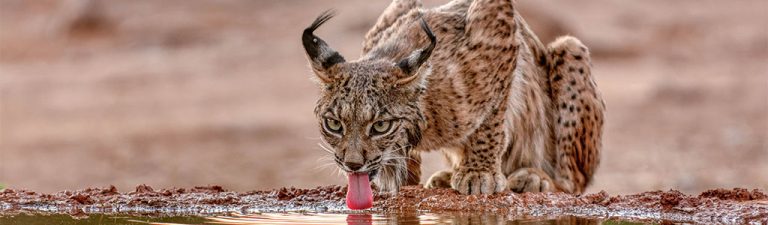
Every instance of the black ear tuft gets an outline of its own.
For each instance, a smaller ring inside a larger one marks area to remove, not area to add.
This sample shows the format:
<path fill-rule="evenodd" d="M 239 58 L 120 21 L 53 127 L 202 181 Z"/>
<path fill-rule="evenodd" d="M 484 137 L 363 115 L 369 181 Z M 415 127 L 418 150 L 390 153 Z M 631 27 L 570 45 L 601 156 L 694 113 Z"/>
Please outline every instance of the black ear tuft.
<path fill-rule="evenodd" d="M 302 38 L 302 43 L 308 56 L 312 62 L 314 70 L 324 70 L 336 64 L 345 62 L 345 59 L 337 52 L 328 46 L 326 42 L 314 35 L 313 32 L 323 24 L 332 18 L 335 14 L 333 10 L 327 10 L 317 17 L 313 23 L 303 31 Z"/>
<path fill-rule="evenodd" d="M 426 47 L 415 51 L 409 56 L 403 59 L 397 64 L 400 69 L 406 74 L 411 75 L 398 81 L 398 83 L 406 83 L 410 81 L 415 79 L 416 73 L 423 64 L 428 60 L 432 53 L 437 43 L 437 39 L 436 37 L 423 17 L 420 20 L 420 24 L 422 29 L 430 40 L 430 44 Z"/>
<path fill-rule="evenodd" d="M 423 17 L 420 20 L 420 24 L 422 29 L 423 29 L 430 41 L 430 45 L 426 48 L 425 48 L 423 52 L 426 53 L 421 60 L 424 61 L 430 56 L 433 50 L 437 43 L 437 39 L 436 37 Z"/>
<path fill-rule="evenodd" d="M 426 34 L 430 41 L 430 44 L 425 48 L 414 51 L 410 56 L 406 58 L 401 60 L 397 65 L 407 74 L 412 74 L 417 71 L 422 64 L 428 60 L 432 52 L 436 45 L 437 41 L 436 36 L 432 32 L 429 26 L 423 18 L 421 18 L 420 23 L 421 27 Z"/>

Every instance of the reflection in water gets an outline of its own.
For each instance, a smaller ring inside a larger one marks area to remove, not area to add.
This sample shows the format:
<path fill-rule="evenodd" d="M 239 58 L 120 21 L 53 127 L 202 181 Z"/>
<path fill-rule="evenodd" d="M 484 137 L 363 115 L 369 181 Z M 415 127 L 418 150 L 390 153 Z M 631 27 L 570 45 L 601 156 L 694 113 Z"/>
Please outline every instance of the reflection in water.
<path fill-rule="evenodd" d="M 222 216 L 207 218 L 216 224 L 231 224 L 235 225 L 250 224 L 337 224 L 362 225 L 385 224 L 455 224 L 463 225 L 480 224 L 535 224 L 578 225 L 601 224 L 606 221 L 595 219 L 590 219 L 571 216 L 566 216 L 555 218 L 520 218 L 503 215 L 495 214 L 459 213 L 449 214 L 432 214 L 428 213 L 422 214 L 397 213 L 387 214 L 351 214 L 347 215 L 341 214 L 309 214 L 287 213 L 282 214 L 268 213 L 263 214 Z M 632 224 L 630 223 L 616 221 L 607 221 L 610 224 Z"/>
<path fill-rule="evenodd" d="M 217 224 L 310 224 L 338 224 L 361 225 L 384 224 L 442 224 L 446 222 L 439 222 L 439 217 L 428 214 L 416 215 L 418 214 L 390 214 L 386 215 L 378 214 L 316 214 L 306 213 L 302 214 L 296 213 L 286 213 L 282 214 L 272 213 L 266 213 L 262 214 L 225 216 L 210 217 L 208 219 Z"/>
<path fill-rule="evenodd" d="M 152 224 L 158 225 L 227 224 L 236 225 L 259 224 L 312 224 L 316 225 L 331 224 L 349 224 L 353 225 L 386 224 L 475 224 L 550 224 L 554 225 L 583 224 L 632 224 L 627 222 L 596 219 L 591 219 L 569 216 L 553 218 L 524 218 L 498 214 L 456 213 L 445 213 L 441 214 L 421 213 L 360 214 L 325 214 L 303 213 L 261 213 L 263 214 L 220 216 L 205 218 L 192 216 L 158 217 L 144 217 L 94 214 L 84 219 L 74 219 L 67 215 L 56 214 L 52 215 L 30 215 L 0 216 L 0 225 L 44 225 L 51 224 L 74 225 L 129 225 Z"/>

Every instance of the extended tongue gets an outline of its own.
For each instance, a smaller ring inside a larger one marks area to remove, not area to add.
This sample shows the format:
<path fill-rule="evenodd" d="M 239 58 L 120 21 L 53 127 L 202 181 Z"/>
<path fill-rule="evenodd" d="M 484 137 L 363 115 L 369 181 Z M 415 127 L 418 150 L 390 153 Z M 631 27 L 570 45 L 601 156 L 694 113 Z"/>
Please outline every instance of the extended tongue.
<path fill-rule="evenodd" d="M 348 207 L 355 210 L 371 208 L 373 201 L 373 196 L 369 180 L 369 177 L 367 173 L 348 173 L 348 188 L 346 198 L 346 202 Z"/>

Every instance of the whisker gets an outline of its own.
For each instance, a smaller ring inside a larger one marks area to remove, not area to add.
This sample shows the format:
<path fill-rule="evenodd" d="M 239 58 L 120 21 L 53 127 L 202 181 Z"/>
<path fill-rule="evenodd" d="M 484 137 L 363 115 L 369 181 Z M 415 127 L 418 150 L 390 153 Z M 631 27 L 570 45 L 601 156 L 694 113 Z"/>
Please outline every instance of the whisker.
<path fill-rule="evenodd" d="M 397 151 L 407 148 L 411 147 L 411 145 L 402 145 L 404 146 L 400 146 L 400 148 L 394 149 L 392 150 L 397 150 Z"/>
<path fill-rule="evenodd" d="M 336 154 L 333 151 L 328 148 L 329 147 L 324 146 L 322 142 L 320 142 L 319 141 L 318 146 L 322 148 L 321 149 L 328 153 L 332 154 Z"/>
<path fill-rule="evenodd" d="M 336 176 L 343 176 L 343 172 L 342 169 L 338 168 L 337 168 L 336 172 Z"/>
<path fill-rule="evenodd" d="M 318 137 L 306 137 L 305 135 L 304 139 L 311 140 L 322 140 L 322 138 Z"/>
<path fill-rule="evenodd" d="M 389 161 L 401 159 L 408 161 L 412 161 L 416 162 L 418 161 L 414 159 L 409 157 L 395 156 L 397 157 L 387 157 L 386 156 L 385 161 Z"/>
<path fill-rule="evenodd" d="M 332 169 L 339 169 L 337 168 L 335 163 L 324 163 L 326 164 L 322 164 L 315 167 L 314 169 L 326 169 L 330 167 Z"/>
<path fill-rule="evenodd" d="M 383 164 L 387 167 L 384 168 L 390 168 L 403 169 L 407 169 L 407 166 L 406 165 L 398 164 Z"/>
<path fill-rule="evenodd" d="M 402 150 L 411 147 L 410 145 L 406 145 L 396 149 L 386 149 L 383 153 L 383 155 L 387 156 L 391 159 L 401 159 L 401 158 L 395 158 L 390 156 L 392 154 L 396 154 L 400 152 L 400 150 Z M 402 160 L 403 159 L 412 160 L 416 161 L 415 160 L 409 157 L 405 156 L 399 156 L 397 157 L 402 157 Z"/>

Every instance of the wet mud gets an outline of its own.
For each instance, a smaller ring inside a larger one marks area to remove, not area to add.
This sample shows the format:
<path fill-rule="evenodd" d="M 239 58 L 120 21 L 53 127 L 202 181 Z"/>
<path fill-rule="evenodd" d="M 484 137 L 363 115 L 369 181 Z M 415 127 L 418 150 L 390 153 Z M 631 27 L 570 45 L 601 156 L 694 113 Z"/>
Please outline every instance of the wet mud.
<path fill-rule="evenodd" d="M 646 192 L 630 195 L 611 196 L 605 192 L 586 194 L 579 196 L 562 193 L 502 193 L 491 195 L 462 195 L 450 189 L 424 189 L 420 187 L 404 187 L 399 194 L 375 194 L 373 208 L 361 212 L 376 213 L 403 212 L 421 212 L 488 213 L 535 217 L 558 216 L 579 216 L 649 222 L 668 222 L 758 224 L 768 223 L 768 196 L 761 190 L 734 189 L 715 189 L 706 191 L 698 195 L 688 195 L 675 190 Z M 279 212 L 353 213 L 362 211 L 349 210 L 344 206 L 345 186 L 327 186 L 310 189 L 286 188 L 266 191 L 232 192 L 218 186 L 187 188 L 155 189 L 146 185 L 140 185 L 130 192 L 120 192 L 115 187 L 91 188 L 75 191 L 63 191 L 51 194 L 9 189 L 0 192 L 0 215 L 10 215 L 22 213 L 47 213 L 68 214 L 78 218 L 97 213 L 149 215 L 165 216 L 172 215 L 222 215 L 230 213 L 245 214 Z"/>

